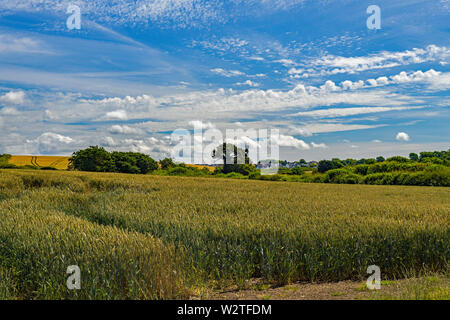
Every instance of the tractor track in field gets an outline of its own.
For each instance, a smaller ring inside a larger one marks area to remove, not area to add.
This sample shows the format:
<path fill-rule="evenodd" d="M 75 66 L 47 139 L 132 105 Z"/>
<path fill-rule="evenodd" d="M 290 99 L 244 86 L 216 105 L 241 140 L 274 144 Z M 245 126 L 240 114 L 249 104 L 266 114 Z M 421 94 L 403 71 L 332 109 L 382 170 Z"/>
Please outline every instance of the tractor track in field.
<path fill-rule="evenodd" d="M 31 159 L 31 163 L 33 166 L 40 167 L 38 163 L 37 162 L 37 156 L 32 156 Z"/>

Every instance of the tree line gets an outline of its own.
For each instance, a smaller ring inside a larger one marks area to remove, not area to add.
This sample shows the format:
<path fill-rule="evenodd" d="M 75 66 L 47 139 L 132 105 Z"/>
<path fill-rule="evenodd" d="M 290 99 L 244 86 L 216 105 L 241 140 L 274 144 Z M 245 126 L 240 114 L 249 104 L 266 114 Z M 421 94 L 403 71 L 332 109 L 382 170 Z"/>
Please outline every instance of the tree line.
<path fill-rule="evenodd" d="M 97 172 L 113 172 L 137 174 L 148 174 L 176 176 L 213 176 L 218 177 L 262 180 L 358 184 L 413 185 L 436 186 L 450 186 L 450 149 L 446 151 L 441 151 L 410 153 L 408 158 L 399 156 L 390 157 L 386 159 L 382 156 L 366 159 L 340 159 L 322 160 L 312 165 L 307 164 L 304 159 L 294 162 L 294 167 L 287 168 L 288 161 L 280 161 L 280 166 L 276 175 L 261 175 L 261 171 L 257 169 L 248 156 L 248 148 L 242 149 L 234 145 L 223 143 L 214 150 L 212 156 L 216 160 L 222 160 L 220 165 L 217 165 L 213 171 L 206 167 L 197 167 L 175 162 L 170 157 L 157 161 L 145 154 L 133 152 L 109 152 L 102 147 L 94 146 L 74 152 L 69 161 L 69 170 L 75 170 Z M 14 168 L 15 166 L 8 163 L 10 155 L 0 155 L 0 168 Z"/>

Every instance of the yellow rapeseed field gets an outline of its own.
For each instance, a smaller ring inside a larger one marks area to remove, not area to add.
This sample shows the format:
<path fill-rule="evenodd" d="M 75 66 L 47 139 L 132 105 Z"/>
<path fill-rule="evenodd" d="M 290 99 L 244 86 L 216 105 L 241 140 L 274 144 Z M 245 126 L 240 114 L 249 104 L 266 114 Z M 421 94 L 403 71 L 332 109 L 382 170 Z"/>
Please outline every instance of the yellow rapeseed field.
<path fill-rule="evenodd" d="M 14 155 L 9 159 L 8 163 L 13 164 L 19 166 L 23 166 L 28 165 L 36 167 L 52 167 L 56 169 L 63 170 L 67 170 L 69 163 L 69 157 L 57 156 L 26 156 Z"/>
<path fill-rule="evenodd" d="M 192 167 L 202 170 L 200 169 L 206 168 L 210 171 L 213 172 L 215 169 L 215 167 L 211 166 L 202 165 L 186 164 L 187 167 Z"/>

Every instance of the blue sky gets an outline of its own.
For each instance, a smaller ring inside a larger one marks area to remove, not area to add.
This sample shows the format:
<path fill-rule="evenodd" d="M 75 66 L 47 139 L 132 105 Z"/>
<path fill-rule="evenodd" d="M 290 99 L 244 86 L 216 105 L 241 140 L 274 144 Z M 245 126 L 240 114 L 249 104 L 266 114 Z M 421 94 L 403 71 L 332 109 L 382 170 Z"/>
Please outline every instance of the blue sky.
<path fill-rule="evenodd" d="M 74 151 L 90 145 L 101 145 L 110 150 L 129 150 L 147 153 L 158 159 L 170 154 L 174 143 L 169 140 L 170 132 L 182 128 L 193 130 L 192 125 L 201 121 L 209 128 L 279 129 L 280 157 L 287 160 L 385 156 L 430 150 L 450 149 L 450 19 L 450 0 L 371 1 L 351 0 L 210 0 L 145 0 L 127 1 L 3 0 L 0 4 L 0 153 L 69 155 Z M 67 9 L 71 3 L 81 8 L 81 29 L 69 30 L 66 25 Z M 366 25 L 368 5 L 378 5 L 381 10 L 381 30 L 369 30 Z"/>

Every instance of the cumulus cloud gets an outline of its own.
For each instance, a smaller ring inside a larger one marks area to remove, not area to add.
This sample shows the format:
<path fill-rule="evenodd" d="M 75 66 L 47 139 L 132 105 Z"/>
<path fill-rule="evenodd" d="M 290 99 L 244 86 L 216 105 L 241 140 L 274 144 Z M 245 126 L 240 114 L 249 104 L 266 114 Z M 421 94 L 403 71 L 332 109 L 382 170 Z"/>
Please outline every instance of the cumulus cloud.
<path fill-rule="evenodd" d="M 430 45 L 425 48 L 416 48 L 409 50 L 398 52 L 393 52 L 385 51 L 367 56 L 351 57 L 347 57 L 328 55 L 319 58 L 309 63 L 317 70 L 316 72 L 323 75 L 328 74 L 350 73 L 351 74 L 369 70 L 397 67 L 402 65 L 417 64 L 432 61 L 436 61 L 447 60 L 450 56 L 450 48 L 433 45 Z"/>
<path fill-rule="evenodd" d="M 109 130 L 110 133 L 117 134 L 135 134 L 137 135 L 145 133 L 141 130 L 142 129 L 132 127 L 125 125 L 113 125 Z"/>
<path fill-rule="evenodd" d="M 106 119 L 113 120 L 127 120 L 128 118 L 127 112 L 124 110 L 117 110 L 115 111 L 107 112 L 106 115 Z"/>
<path fill-rule="evenodd" d="M 408 141 L 410 140 L 410 136 L 407 133 L 403 132 L 399 132 L 396 136 L 396 140 L 401 141 Z"/>
<path fill-rule="evenodd" d="M 340 87 L 334 88 L 336 90 L 342 89 L 343 90 L 355 90 L 363 88 L 370 88 L 384 86 L 391 84 L 403 84 L 413 82 L 423 82 L 434 83 L 438 81 L 442 78 L 448 76 L 448 74 L 443 74 L 431 68 L 430 70 L 423 72 L 420 70 L 413 72 L 407 72 L 403 71 L 398 74 L 389 77 L 385 76 L 382 76 L 376 79 L 369 79 L 365 81 L 361 80 L 354 82 L 348 80 L 342 81 Z M 327 86 L 321 86 L 325 88 Z"/>
<path fill-rule="evenodd" d="M 66 150 L 66 147 L 75 141 L 70 137 L 51 132 L 47 132 L 42 134 L 34 140 L 27 140 L 28 144 L 36 145 L 39 153 L 44 154 L 49 154 L 62 151 L 60 150 Z"/>
<path fill-rule="evenodd" d="M 0 103 L 11 104 L 19 105 L 24 103 L 26 94 L 22 91 L 12 91 L 0 96 Z"/>
<path fill-rule="evenodd" d="M 108 137 L 103 137 L 100 142 L 100 145 L 104 147 L 113 147 L 117 145 L 116 141 L 111 137 L 110 137 L 106 136 Z"/>
<path fill-rule="evenodd" d="M 280 134 L 279 137 L 277 136 L 272 137 L 274 143 L 278 144 L 278 146 L 283 147 L 293 147 L 299 149 L 307 150 L 311 147 L 305 142 L 303 140 L 297 139 L 294 137 Z"/>

